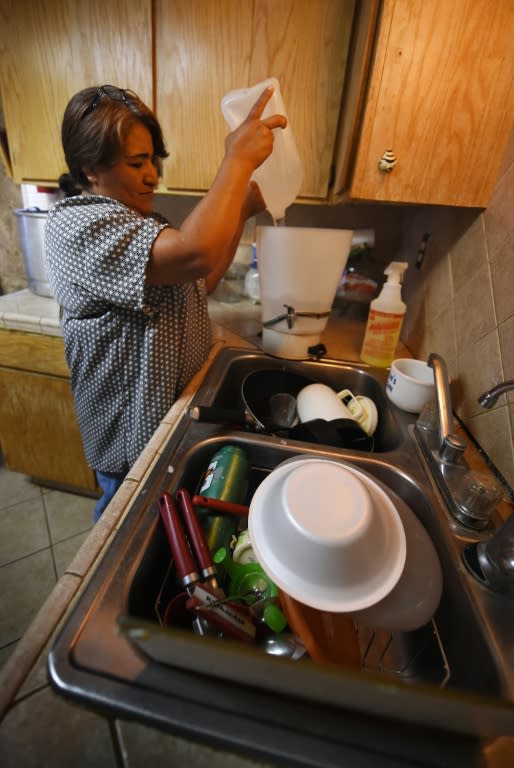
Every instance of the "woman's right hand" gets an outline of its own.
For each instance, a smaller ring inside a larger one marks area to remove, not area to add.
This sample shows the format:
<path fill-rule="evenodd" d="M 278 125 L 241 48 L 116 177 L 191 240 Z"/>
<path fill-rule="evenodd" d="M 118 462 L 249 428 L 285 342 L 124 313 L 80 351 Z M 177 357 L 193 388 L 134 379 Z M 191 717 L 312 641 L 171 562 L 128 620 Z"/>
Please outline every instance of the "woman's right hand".
<path fill-rule="evenodd" d="M 268 86 L 263 92 L 250 110 L 246 118 L 241 125 L 227 136 L 225 143 L 226 156 L 238 159 L 243 162 L 248 162 L 253 171 L 263 163 L 272 152 L 274 137 L 272 132 L 274 128 L 285 128 L 287 124 L 287 118 L 283 115 L 276 114 L 264 119 L 260 118 L 273 92 L 273 86 Z"/>
<path fill-rule="evenodd" d="M 146 270 L 146 280 L 148 284 L 168 284 L 188 282 L 201 277 L 205 278 L 208 290 L 212 291 L 232 261 L 247 218 L 256 215 L 266 208 L 258 185 L 250 180 L 252 173 L 269 155 L 273 148 L 273 129 L 286 127 L 287 119 L 282 115 L 274 115 L 261 120 L 262 113 L 274 90 L 270 87 L 264 90 L 241 125 L 227 137 L 225 155 L 210 189 L 184 221 L 179 230 L 164 228 L 155 240 Z"/>

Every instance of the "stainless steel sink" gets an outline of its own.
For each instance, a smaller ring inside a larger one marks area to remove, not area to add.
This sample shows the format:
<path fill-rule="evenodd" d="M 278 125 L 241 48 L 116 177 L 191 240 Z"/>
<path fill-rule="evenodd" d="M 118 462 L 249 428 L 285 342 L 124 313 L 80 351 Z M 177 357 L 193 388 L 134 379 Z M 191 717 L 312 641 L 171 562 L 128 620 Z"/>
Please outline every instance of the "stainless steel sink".
<path fill-rule="evenodd" d="M 380 441 L 375 452 L 354 451 L 295 441 L 215 424 L 192 422 L 186 413 L 52 650 L 49 662 L 50 678 L 56 690 L 92 708 L 138 721 L 269 761 L 302 766 L 331 766 L 482 765 L 484 740 L 514 734 L 514 630 L 509 638 L 495 633 L 503 615 L 513 609 L 511 599 L 488 593 L 462 566 L 461 553 L 468 534 L 449 525 L 449 515 L 425 471 L 411 434 L 415 418 L 394 408 L 383 394 L 386 373 L 330 362 L 292 363 L 228 348 L 221 353 L 194 399 L 195 404 L 233 406 L 244 374 L 258 367 L 285 366 L 338 388 L 346 387 L 375 399 L 379 410 Z M 415 632 L 390 634 L 372 627 L 358 627 L 364 668 L 359 671 L 331 665 L 317 665 L 306 659 L 294 661 L 266 656 L 260 649 L 193 634 L 190 630 L 161 626 L 162 609 L 178 589 L 157 502 L 160 493 L 186 487 L 193 493 L 214 452 L 229 443 L 245 450 L 251 467 L 248 498 L 268 472 L 286 459 L 307 454 L 349 462 L 376 478 L 398 505 L 407 505 L 425 526 L 440 556 L 444 581 L 442 600 L 433 621 Z"/>
<path fill-rule="evenodd" d="M 343 365 L 339 362 L 321 361 L 314 360 L 301 362 L 287 361 L 259 353 L 237 353 L 233 355 L 231 350 L 225 350 L 225 354 L 219 355 L 200 391 L 194 401 L 195 405 L 217 406 L 225 408 L 233 408 L 241 399 L 241 387 L 245 376 L 259 369 L 283 370 L 301 374 L 307 378 L 329 385 L 337 392 L 347 388 L 356 395 L 361 395 L 371 398 L 377 407 L 379 415 L 377 428 L 374 436 L 373 451 L 380 453 L 398 448 L 403 439 L 401 428 L 393 413 L 393 409 L 385 395 L 384 385 L 388 374 L 384 370 L 376 369 L 372 373 L 365 368 L 349 365 Z"/>

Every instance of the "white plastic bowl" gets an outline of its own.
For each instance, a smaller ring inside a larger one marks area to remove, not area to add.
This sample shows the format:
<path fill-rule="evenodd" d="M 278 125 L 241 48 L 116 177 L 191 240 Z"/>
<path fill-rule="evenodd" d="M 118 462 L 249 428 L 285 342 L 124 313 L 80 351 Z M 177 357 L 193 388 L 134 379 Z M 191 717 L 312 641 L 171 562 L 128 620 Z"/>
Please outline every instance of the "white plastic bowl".
<path fill-rule="evenodd" d="M 340 462 L 312 458 L 284 463 L 269 474 L 257 489 L 250 504 L 249 531 L 256 558 L 270 578 L 285 592 L 306 605 L 323 610 L 337 612 L 359 611 L 381 601 L 394 587 L 402 574 L 406 557 L 406 538 L 401 519 L 392 501 L 378 486 L 370 490 L 371 485 L 358 472 L 350 470 Z"/>

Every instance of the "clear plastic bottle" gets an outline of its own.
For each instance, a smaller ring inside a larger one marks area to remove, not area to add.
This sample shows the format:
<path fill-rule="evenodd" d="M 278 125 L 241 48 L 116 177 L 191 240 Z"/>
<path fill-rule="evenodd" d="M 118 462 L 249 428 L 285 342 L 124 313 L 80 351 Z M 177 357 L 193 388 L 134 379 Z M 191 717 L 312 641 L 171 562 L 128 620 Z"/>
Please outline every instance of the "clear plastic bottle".
<path fill-rule="evenodd" d="M 377 367 L 385 368 L 389 366 L 394 358 L 407 305 L 401 299 L 401 286 L 403 274 L 408 265 L 406 262 L 391 262 L 384 272 L 388 277 L 378 297 L 371 302 L 365 335 L 360 357 L 364 362 Z"/>
<path fill-rule="evenodd" d="M 251 300 L 255 304 L 260 304 L 260 286 L 257 259 L 256 248 L 255 242 L 252 246 L 252 259 L 251 264 L 245 276 L 245 290 Z"/>

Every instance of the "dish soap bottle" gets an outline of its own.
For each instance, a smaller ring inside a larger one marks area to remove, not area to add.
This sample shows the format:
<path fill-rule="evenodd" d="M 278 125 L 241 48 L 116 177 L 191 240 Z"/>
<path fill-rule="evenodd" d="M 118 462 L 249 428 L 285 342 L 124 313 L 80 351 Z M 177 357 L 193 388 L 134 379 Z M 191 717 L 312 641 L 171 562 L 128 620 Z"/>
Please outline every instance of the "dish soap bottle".
<path fill-rule="evenodd" d="M 401 299 L 401 284 L 404 271 L 408 266 L 407 262 L 391 262 L 384 272 L 387 277 L 387 281 L 384 285 L 378 297 L 371 302 L 365 335 L 360 357 L 365 362 L 376 367 L 387 368 L 394 359 L 396 349 L 407 305 Z"/>
<path fill-rule="evenodd" d="M 252 245 L 252 259 L 251 264 L 245 276 L 245 290 L 253 304 L 260 304 L 260 288 L 258 266 L 257 262 L 256 245 L 254 242 Z"/>

